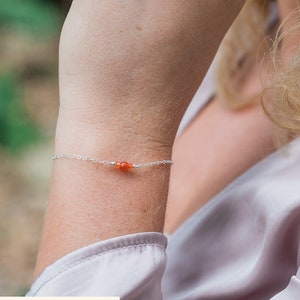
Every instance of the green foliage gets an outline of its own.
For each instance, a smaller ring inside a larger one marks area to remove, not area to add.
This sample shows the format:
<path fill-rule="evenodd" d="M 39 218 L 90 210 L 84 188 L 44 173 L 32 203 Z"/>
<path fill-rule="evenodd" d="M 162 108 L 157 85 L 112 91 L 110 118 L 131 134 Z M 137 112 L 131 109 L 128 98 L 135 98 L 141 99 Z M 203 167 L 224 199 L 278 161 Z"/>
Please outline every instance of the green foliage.
<path fill-rule="evenodd" d="M 61 16 L 58 8 L 49 1 L 41 0 L 0 0 L 0 27 L 12 27 L 13 29 L 22 30 L 32 34 L 39 35 L 52 34 L 57 32 L 58 27 L 61 23 Z"/>
<path fill-rule="evenodd" d="M 18 81 L 11 75 L 2 75 L 0 78 L 0 146 L 1 146 L 11 152 L 16 153 L 22 151 L 25 147 L 33 142 L 38 140 L 41 136 L 37 128 L 30 120 L 26 113 L 26 111 L 20 100 L 17 85 L 18 87 Z"/>
<path fill-rule="evenodd" d="M 0 147 L 4 148 L 8 151 L 15 153 L 22 151 L 26 146 L 39 139 L 41 135 L 37 127 L 35 126 L 26 113 L 19 90 L 21 74 L 16 74 L 12 75 L 13 70 L 5 69 L 0 72 Z M 13 32 L 17 31 L 26 36 L 31 35 L 36 39 L 28 39 L 28 42 L 32 42 L 39 38 L 48 38 L 57 33 L 62 21 L 62 16 L 59 8 L 50 1 L 42 0 L 0 0 L 0 31 L 10 30 L 7 32 Z"/>
<path fill-rule="evenodd" d="M 29 290 L 29 288 L 23 287 L 25 288 L 21 288 L 16 292 L 14 293 L 13 297 L 22 297 L 26 295 L 26 294 Z"/>

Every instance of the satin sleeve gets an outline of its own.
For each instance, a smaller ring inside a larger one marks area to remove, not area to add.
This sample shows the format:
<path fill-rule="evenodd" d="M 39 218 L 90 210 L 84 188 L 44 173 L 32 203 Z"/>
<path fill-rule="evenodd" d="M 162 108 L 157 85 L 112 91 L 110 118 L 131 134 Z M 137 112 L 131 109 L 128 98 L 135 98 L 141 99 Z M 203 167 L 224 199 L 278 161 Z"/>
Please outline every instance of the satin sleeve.
<path fill-rule="evenodd" d="M 157 233 L 137 233 L 110 239 L 93 244 L 82 248 L 61 258 L 45 269 L 33 284 L 26 296 L 118 296 L 122 299 L 138 299 L 145 300 L 162 299 L 161 286 L 161 280 L 166 264 L 166 255 L 165 251 L 167 242 L 167 238 L 163 234 Z"/>
<path fill-rule="evenodd" d="M 270 299 L 273 300 L 286 300 L 299 299 L 300 295 L 300 269 L 299 267 L 297 274 L 294 276 L 292 276 L 287 287 L 281 292 L 275 296 Z"/>

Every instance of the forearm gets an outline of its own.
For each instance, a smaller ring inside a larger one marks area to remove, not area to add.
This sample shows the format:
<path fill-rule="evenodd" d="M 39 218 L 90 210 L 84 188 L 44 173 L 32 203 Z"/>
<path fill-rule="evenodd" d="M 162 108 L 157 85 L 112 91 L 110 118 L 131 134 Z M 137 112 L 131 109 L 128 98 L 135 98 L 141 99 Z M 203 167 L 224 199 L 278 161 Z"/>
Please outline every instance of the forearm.
<path fill-rule="evenodd" d="M 194 94 L 206 71 L 224 34 L 242 5 L 242 1 L 183 1 L 102 1 L 94 0 L 82 1 L 76 0 L 70 12 L 78 22 L 71 24 L 67 21 L 63 32 L 60 53 L 60 89 L 61 105 L 57 129 L 55 153 L 79 154 L 111 161 L 124 160 L 136 163 L 166 159 L 170 159 L 173 143 L 178 125 L 185 109 Z M 152 167 L 125 172 L 84 161 L 66 159 L 54 162 L 51 191 L 37 267 L 37 274 L 48 264 L 65 254 L 82 246 L 101 240 L 128 233 L 148 231 L 162 231 L 168 190 L 169 174 L 169 166 Z M 84 36 L 85 32 L 89 32 L 90 39 L 84 40 L 84 46 L 77 44 L 71 34 L 73 29 L 74 34 Z M 73 70 L 74 61 L 79 65 L 80 73 Z M 71 52 L 79 46 L 81 51 Z M 73 26 L 72 31 L 67 28 Z"/>

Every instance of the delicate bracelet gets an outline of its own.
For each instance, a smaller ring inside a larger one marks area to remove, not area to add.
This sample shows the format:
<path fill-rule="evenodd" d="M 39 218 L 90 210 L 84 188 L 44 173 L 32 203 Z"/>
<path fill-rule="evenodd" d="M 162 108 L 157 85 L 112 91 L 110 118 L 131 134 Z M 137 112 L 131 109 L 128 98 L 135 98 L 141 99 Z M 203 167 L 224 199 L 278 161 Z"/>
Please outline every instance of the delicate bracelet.
<path fill-rule="evenodd" d="M 98 164 L 102 164 L 108 166 L 113 166 L 117 169 L 118 169 L 122 171 L 126 171 L 132 169 L 155 166 L 160 165 L 172 165 L 174 161 L 170 160 L 162 160 L 144 163 L 135 164 L 128 162 L 124 161 L 118 162 L 104 160 L 100 160 L 95 158 L 91 158 L 86 156 L 82 156 L 77 154 L 72 155 L 66 154 L 54 154 L 56 155 L 52 155 L 50 159 L 53 161 L 57 159 L 75 159 L 79 160 L 88 161 Z"/>

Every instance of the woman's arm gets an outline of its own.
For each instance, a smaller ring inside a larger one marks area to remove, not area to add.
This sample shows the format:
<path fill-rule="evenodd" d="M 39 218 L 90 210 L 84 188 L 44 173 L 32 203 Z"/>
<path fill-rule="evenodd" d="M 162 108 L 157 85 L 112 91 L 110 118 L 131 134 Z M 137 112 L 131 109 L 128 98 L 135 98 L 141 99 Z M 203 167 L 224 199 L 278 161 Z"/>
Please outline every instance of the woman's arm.
<path fill-rule="evenodd" d="M 60 108 L 56 136 L 55 153 L 77 154 L 112 161 L 130 161 L 135 163 L 170 159 L 173 143 L 178 125 L 185 110 L 201 81 L 213 57 L 222 38 L 245 1 L 192 0 L 188 1 L 141 1 L 137 0 L 123 1 L 74 0 L 62 32 L 60 47 Z M 48 265 L 62 256 L 78 248 L 97 241 L 135 232 L 162 231 L 163 227 L 169 179 L 169 166 L 152 167 L 125 172 L 79 160 L 63 159 L 54 162 L 50 196 L 36 270 L 36 276 Z"/>

